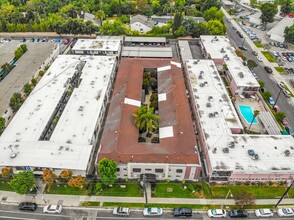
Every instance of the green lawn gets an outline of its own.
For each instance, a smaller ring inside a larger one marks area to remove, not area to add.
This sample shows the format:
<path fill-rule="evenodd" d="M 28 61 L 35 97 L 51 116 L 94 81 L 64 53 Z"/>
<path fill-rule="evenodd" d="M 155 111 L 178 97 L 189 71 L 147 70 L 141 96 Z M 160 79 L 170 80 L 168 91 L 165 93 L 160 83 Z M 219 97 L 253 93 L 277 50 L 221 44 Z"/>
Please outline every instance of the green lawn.
<path fill-rule="evenodd" d="M 58 186 L 59 185 L 54 185 L 50 187 L 50 192 L 47 192 L 47 186 L 46 189 L 45 188 L 44 193 L 51 194 L 56 194 L 73 195 L 87 195 L 87 190 L 83 188 L 80 188 L 70 187 L 66 185 L 62 185 Z"/>
<path fill-rule="evenodd" d="M 0 190 L 5 191 L 14 191 L 8 183 L 8 182 L 3 181 L 3 183 L 1 180 L 0 185 Z"/>
<path fill-rule="evenodd" d="M 273 58 L 269 51 L 262 51 L 263 55 L 267 58 L 269 62 L 277 62 L 274 57 Z"/>
<path fill-rule="evenodd" d="M 205 204 L 207 205 L 199 204 L 148 204 L 149 207 L 169 208 L 185 207 L 194 209 L 205 210 L 215 208 L 220 208 L 221 205 L 213 205 Z M 128 203 L 104 202 L 103 205 L 103 207 L 115 207 L 120 206 L 132 208 L 146 208 L 145 203 Z M 249 209 L 268 208 L 273 208 L 274 204 L 272 205 L 258 205 L 248 206 L 244 206 L 244 209 Z M 99 206 L 100 204 L 94 205 L 98 202 L 84 202 L 86 203 L 82 203 L 81 206 L 85 206 L 84 204 L 91 204 L 86 206 L 90 206 L 93 204 L 93 206 Z M 228 206 L 228 209 L 236 209 L 237 207 L 233 205 L 225 205 L 226 209 Z M 293 205 L 288 205 L 291 206 Z"/>
<path fill-rule="evenodd" d="M 233 195 L 237 193 L 238 191 L 242 191 L 243 190 L 247 192 L 251 192 L 256 198 L 265 198 L 263 199 L 269 198 L 273 198 L 282 196 L 286 189 L 284 186 L 271 187 L 267 186 L 247 186 L 243 185 L 241 186 L 212 186 L 211 189 L 213 198 L 225 198 L 229 190 L 231 191 Z M 289 192 L 290 197 L 294 197 L 294 190 L 292 187 Z"/>
<path fill-rule="evenodd" d="M 263 44 L 260 42 L 255 42 L 253 43 L 257 46 L 255 47 L 262 48 L 263 48 Z"/>
<path fill-rule="evenodd" d="M 276 70 L 281 74 L 285 74 L 285 71 L 283 67 L 275 67 Z"/>
<path fill-rule="evenodd" d="M 113 187 L 109 187 L 99 192 L 98 194 L 102 196 L 118 196 L 135 197 L 139 197 L 143 196 L 143 191 L 139 184 L 140 183 L 115 183 L 117 184 L 113 184 Z M 127 187 L 125 188 L 121 188 L 121 185 L 125 185 Z"/>
<path fill-rule="evenodd" d="M 208 185 L 204 183 L 187 183 L 184 185 L 188 187 L 185 190 L 183 184 L 179 183 L 165 183 L 161 182 L 163 183 L 157 183 L 155 188 L 153 192 L 154 196 L 154 197 L 173 198 L 209 198 L 211 197 L 210 190 Z M 194 188 L 195 192 L 193 193 L 189 186 L 190 185 Z"/>

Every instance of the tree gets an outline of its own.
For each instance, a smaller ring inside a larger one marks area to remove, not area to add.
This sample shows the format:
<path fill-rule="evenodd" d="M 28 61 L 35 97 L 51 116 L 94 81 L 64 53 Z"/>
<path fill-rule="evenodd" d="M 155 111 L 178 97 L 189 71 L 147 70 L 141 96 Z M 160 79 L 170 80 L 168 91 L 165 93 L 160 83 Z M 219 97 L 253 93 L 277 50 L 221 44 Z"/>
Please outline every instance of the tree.
<path fill-rule="evenodd" d="M 266 100 L 272 96 L 272 95 L 269 91 L 265 91 L 263 94 L 263 95 Z"/>
<path fill-rule="evenodd" d="M 277 7 L 273 4 L 269 3 L 263 3 L 261 7 L 261 11 L 262 13 L 260 18 L 262 22 L 266 25 L 268 23 L 272 23 L 274 21 L 274 17 L 277 13 L 278 11 Z"/>
<path fill-rule="evenodd" d="M 103 10 L 98 10 L 95 14 L 96 20 L 97 18 L 100 22 L 101 25 L 103 20 L 106 16 Z"/>
<path fill-rule="evenodd" d="M 182 21 L 182 13 L 180 12 L 176 12 L 174 18 L 173 26 L 172 29 L 172 33 L 175 34 L 175 33 L 181 25 Z"/>
<path fill-rule="evenodd" d="M 21 194 L 26 194 L 36 185 L 34 176 L 33 172 L 29 171 L 22 171 L 17 174 L 15 174 L 13 178 L 9 183 L 9 185 L 13 188 L 16 193 Z"/>
<path fill-rule="evenodd" d="M 5 118 L 1 117 L 0 118 L 0 136 L 2 134 L 5 128 L 5 124 L 6 122 Z"/>
<path fill-rule="evenodd" d="M 24 100 L 23 99 L 20 93 L 14 93 L 11 99 L 10 100 L 10 104 L 9 104 L 13 111 L 13 112 L 17 112 L 18 110 L 21 106 Z"/>
<path fill-rule="evenodd" d="M 257 0 L 250 0 L 250 5 L 251 7 L 255 7 L 257 4 Z"/>
<path fill-rule="evenodd" d="M 280 122 L 281 121 L 286 117 L 286 114 L 284 112 L 280 111 L 280 112 L 275 113 L 275 116 L 276 120 Z"/>
<path fill-rule="evenodd" d="M 258 66 L 256 62 L 253 60 L 249 59 L 247 62 L 247 65 L 249 69 L 252 69 Z"/>
<path fill-rule="evenodd" d="M 280 11 L 285 14 L 287 14 L 291 13 L 291 4 L 293 4 L 293 1 L 289 0 L 285 0 L 281 2 L 281 9 Z"/>
<path fill-rule="evenodd" d="M 73 174 L 71 170 L 64 170 L 60 173 L 60 177 L 66 181 L 68 181 L 72 178 L 72 174 Z"/>
<path fill-rule="evenodd" d="M 252 120 L 248 129 L 249 131 L 251 127 L 253 122 L 254 122 L 255 118 L 259 115 L 260 111 L 258 110 L 254 110 L 254 112 Z"/>
<path fill-rule="evenodd" d="M 153 93 L 152 94 L 149 101 L 150 101 L 150 105 L 148 106 L 151 108 L 155 108 L 153 109 L 158 110 L 158 94 L 155 92 Z"/>
<path fill-rule="evenodd" d="M 103 158 L 103 159 L 99 161 L 98 166 L 98 171 L 100 175 L 100 177 L 102 184 L 107 185 L 113 184 L 114 183 L 116 178 L 117 178 L 116 171 L 117 173 L 117 166 L 116 162 L 107 158 Z"/>
<path fill-rule="evenodd" d="M 39 71 L 39 76 L 42 77 L 44 76 L 45 72 L 46 71 Z"/>
<path fill-rule="evenodd" d="M 218 20 L 211 20 L 207 22 L 207 24 L 210 35 L 225 35 L 226 31 L 226 26 Z"/>
<path fill-rule="evenodd" d="M 104 22 L 103 23 L 101 27 L 100 26 L 99 34 L 104 35 L 116 36 L 121 35 L 125 35 L 129 33 L 130 33 L 130 29 L 125 26 L 121 21 L 117 20 L 113 21 L 112 23 L 108 21 Z"/>
<path fill-rule="evenodd" d="M 206 21 L 214 20 L 218 20 L 222 22 L 223 24 L 223 19 L 224 15 L 222 11 L 217 9 L 216 7 L 213 7 L 209 9 L 204 12 L 203 16 Z"/>
<path fill-rule="evenodd" d="M 34 85 L 32 86 L 36 86 L 37 82 L 37 79 L 36 78 L 32 78 L 31 81 L 31 83 Z"/>
<path fill-rule="evenodd" d="M 28 49 L 27 50 L 27 45 L 25 44 L 21 44 L 20 47 L 22 50 L 24 54 Z"/>
<path fill-rule="evenodd" d="M 234 194 L 235 203 L 238 208 L 243 208 L 245 204 L 246 205 L 255 205 L 255 198 L 253 194 L 249 192 L 245 191 L 240 191 Z"/>
<path fill-rule="evenodd" d="M 31 85 L 28 83 L 27 82 L 24 86 L 23 90 L 24 92 L 27 96 L 31 93 L 32 89 Z"/>
<path fill-rule="evenodd" d="M 215 8 L 220 9 L 221 5 L 221 2 L 217 0 L 203 0 L 205 1 L 201 1 L 201 11 L 205 11 L 213 7 L 217 7 Z"/>
<path fill-rule="evenodd" d="M 85 177 L 84 179 L 81 175 L 77 175 L 79 176 L 70 179 L 68 183 L 69 186 L 72 187 L 77 187 L 82 188 L 85 183 Z"/>
<path fill-rule="evenodd" d="M 257 80 L 260 86 L 260 88 L 263 88 L 265 84 L 263 81 L 259 80 Z"/>
<path fill-rule="evenodd" d="M 21 47 L 19 47 L 15 50 L 14 55 L 17 60 L 24 54 L 22 53 L 24 53 Z"/>
<path fill-rule="evenodd" d="M 53 173 L 54 172 L 50 169 L 47 169 L 47 168 L 43 170 L 43 179 L 47 185 L 47 192 L 49 192 L 51 187 L 55 181 L 57 177 L 57 175 Z"/>
<path fill-rule="evenodd" d="M 286 27 L 284 32 L 285 34 L 285 40 L 290 43 L 294 44 L 294 25 L 293 25 L 289 27 Z"/>
<path fill-rule="evenodd" d="M 154 108 L 148 108 L 147 106 L 143 105 L 137 109 L 133 115 L 134 119 L 134 123 L 136 127 L 142 130 L 147 130 L 147 133 L 149 133 L 154 130 L 158 128 L 158 122 L 160 119 L 160 117 L 158 115 L 154 114 Z"/>
<path fill-rule="evenodd" d="M 1 170 L 2 174 L 1 172 L 3 178 L 8 179 L 10 179 L 12 177 L 13 173 L 13 169 L 8 167 L 3 167 Z"/>
<path fill-rule="evenodd" d="M 1 67 L 6 73 L 9 73 L 11 71 L 12 67 L 10 64 L 6 62 L 7 63 L 2 64 Z"/>
<path fill-rule="evenodd" d="M 238 49 L 237 48 L 235 52 L 237 56 L 242 58 L 244 56 L 242 51 Z"/>

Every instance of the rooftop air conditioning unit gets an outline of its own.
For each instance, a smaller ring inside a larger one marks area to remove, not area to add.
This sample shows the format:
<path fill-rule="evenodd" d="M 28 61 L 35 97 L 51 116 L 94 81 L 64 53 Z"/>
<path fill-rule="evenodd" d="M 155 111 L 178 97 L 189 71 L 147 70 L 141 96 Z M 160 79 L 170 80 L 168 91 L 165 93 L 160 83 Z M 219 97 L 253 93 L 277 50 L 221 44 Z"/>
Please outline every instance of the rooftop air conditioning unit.
<path fill-rule="evenodd" d="M 223 148 L 222 152 L 223 150 L 223 153 L 229 153 L 229 148 Z"/>
<path fill-rule="evenodd" d="M 285 152 L 285 156 L 290 156 L 290 151 L 289 150 L 285 150 L 284 154 Z"/>

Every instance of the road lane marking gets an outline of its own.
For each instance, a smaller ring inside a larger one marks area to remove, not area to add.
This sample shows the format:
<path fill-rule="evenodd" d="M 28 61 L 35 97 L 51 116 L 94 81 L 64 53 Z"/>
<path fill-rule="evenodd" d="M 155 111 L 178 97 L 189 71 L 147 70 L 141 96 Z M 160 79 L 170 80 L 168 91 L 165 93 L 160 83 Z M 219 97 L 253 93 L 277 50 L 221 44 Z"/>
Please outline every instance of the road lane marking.
<path fill-rule="evenodd" d="M 10 219 L 14 219 L 25 220 L 39 220 L 39 219 L 25 218 L 16 217 L 6 216 L 0 216 L 0 220 L 1 218 L 1 217 Z"/>

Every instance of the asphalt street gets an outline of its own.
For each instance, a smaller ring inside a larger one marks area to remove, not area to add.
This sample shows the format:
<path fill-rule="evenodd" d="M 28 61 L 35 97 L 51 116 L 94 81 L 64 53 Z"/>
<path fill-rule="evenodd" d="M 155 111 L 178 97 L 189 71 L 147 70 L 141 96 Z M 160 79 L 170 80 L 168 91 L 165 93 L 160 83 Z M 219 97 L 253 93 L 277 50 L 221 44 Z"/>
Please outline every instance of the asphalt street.
<path fill-rule="evenodd" d="M 252 51 L 249 46 L 245 40 L 244 44 L 248 49 L 248 51 L 243 51 L 244 56 L 246 56 L 248 60 L 249 59 L 255 60 L 258 65 L 253 71 L 257 74 L 258 79 L 263 81 L 264 83 L 265 81 L 265 89 L 271 93 L 274 100 L 276 100 L 280 89 L 277 85 L 277 81 L 274 79 L 273 75 L 267 73 L 264 69 L 264 65 L 263 63 L 258 61 L 254 55 L 253 56 Z M 294 128 L 294 107 L 293 102 L 290 98 L 286 98 L 286 97 L 282 92 L 277 102 L 277 104 L 281 109 L 281 111 L 285 112 L 286 116 L 288 122 L 290 127 Z M 228 30 L 227 28 L 228 37 L 230 38 L 232 45 L 236 48 L 237 48 L 243 44 L 243 42 L 244 38 L 241 38 L 237 35 L 236 30 L 233 30 L 231 24 L 227 24 Z"/>

